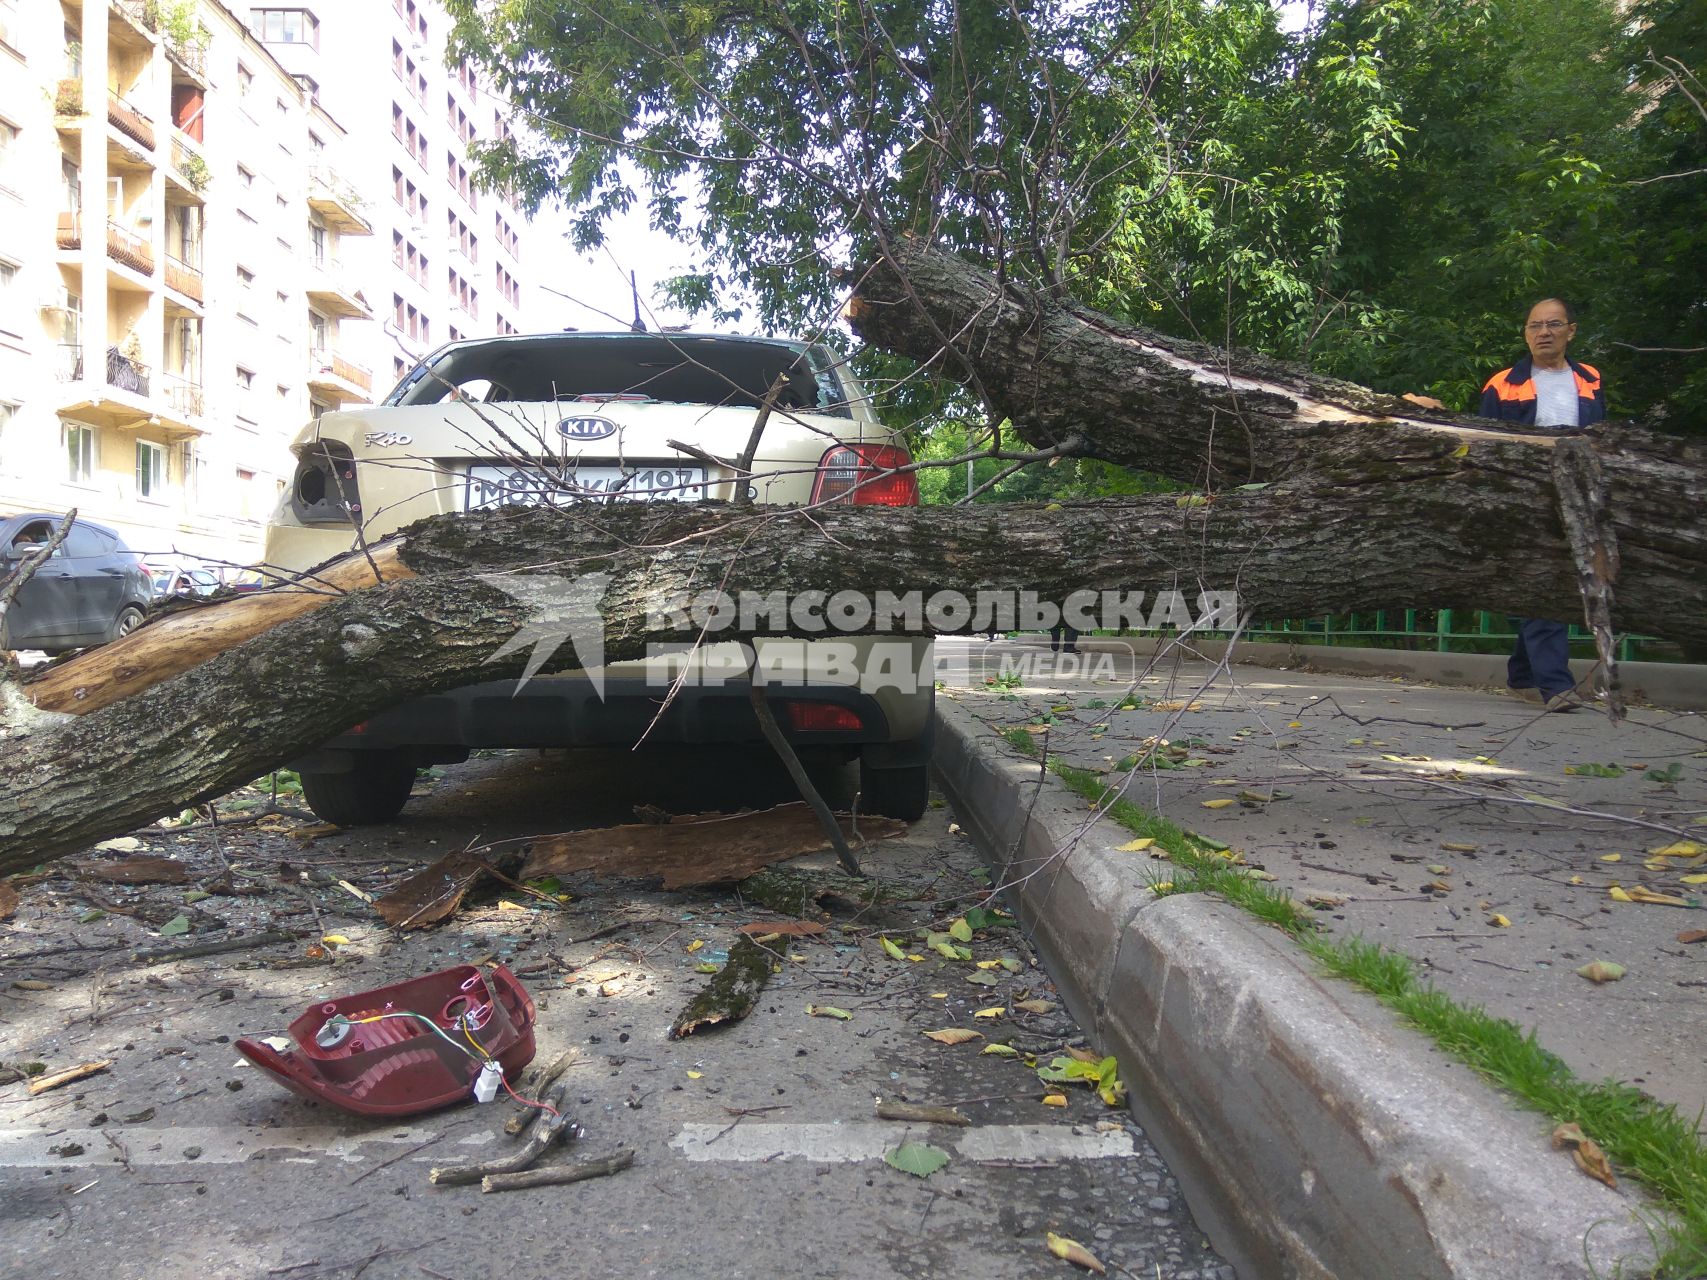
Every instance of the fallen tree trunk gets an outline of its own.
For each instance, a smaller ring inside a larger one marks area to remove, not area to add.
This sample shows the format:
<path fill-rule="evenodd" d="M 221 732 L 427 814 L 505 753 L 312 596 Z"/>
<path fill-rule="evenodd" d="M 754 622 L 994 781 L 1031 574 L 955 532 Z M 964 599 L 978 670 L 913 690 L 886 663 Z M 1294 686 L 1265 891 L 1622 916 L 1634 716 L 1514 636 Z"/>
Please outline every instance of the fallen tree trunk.
<path fill-rule="evenodd" d="M 1246 612 L 1312 614 L 1390 606 L 1486 608 L 1567 620 L 1583 617 L 1583 582 L 1610 599 L 1618 626 L 1707 642 L 1707 449 L 1628 426 L 1565 440 L 1511 433 L 1476 418 L 1381 418 L 1396 402 L 1259 359 L 1184 347 L 999 283 L 961 261 L 908 245 L 896 271 L 873 270 L 854 299 L 854 323 L 873 341 L 974 378 L 1034 444 L 1081 437 L 1086 451 L 1200 483 L 1202 494 L 1051 507 L 781 510 L 653 503 L 492 512 L 427 521 L 372 552 L 398 567 L 397 580 L 348 591 L 299 616 L 185 669 L 182 638 L 152 625 L 39 681 L 55 706 L 86 710 L 122 671 L 128 695 L 81 716 L 47 713 L 28 704 L 37 687 L 0 684 L 0 874 L 33 865 L 246 782 L 379 710 L 420 694 L 522 673 L 529 647 L 505 644 L 535 618 L 521 597 L 496 586 L 508 574 L 594 584 L 606 660 L 642 656 L 648 641 L 692 638 L 665 620 L 672 606 L 708 586 L 770 593 L 1031 590 L 1056 601 L 1072 591 L 1236 590 Z M 353 584 L 373 580 L 364 554 L 343 562 Z M 177 672 L 143 691 L 142 678 Z"/>

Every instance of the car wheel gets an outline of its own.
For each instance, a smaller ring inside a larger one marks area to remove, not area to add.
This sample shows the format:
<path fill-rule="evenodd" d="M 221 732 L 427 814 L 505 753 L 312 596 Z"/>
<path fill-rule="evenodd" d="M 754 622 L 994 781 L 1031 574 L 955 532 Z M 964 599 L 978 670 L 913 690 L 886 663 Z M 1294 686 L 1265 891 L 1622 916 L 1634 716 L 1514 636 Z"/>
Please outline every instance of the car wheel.
<path fill-rule="evenodd" d="M 350 771 L 335 773 L 304 772 L 300 775 L 304 798 L 312 811 L 323 820 L 341 826 L 353 826 L 384 822 L 396 817 L 406 804 L 416 776 L 413 760 L 398 751 L 359 751 L 352 753 L 353 763 Z"/>
<path fill-rule="evenodd" d="M 111 643 L 129 634 L 142 624 L 144 616 L 141 610 L 134 606 L 126 606 L 119 614 L 109 629 L 105 639 L 105 643 Z"/>
<path fill-rule="evenodd" d="M 860 812 L 912 822 L 922 817 L 928 805 L 930 789 L 929 766 L 925 764 L 898 768 L 877 768 L 870 765 L 862 758 L 860 766 Z"/>

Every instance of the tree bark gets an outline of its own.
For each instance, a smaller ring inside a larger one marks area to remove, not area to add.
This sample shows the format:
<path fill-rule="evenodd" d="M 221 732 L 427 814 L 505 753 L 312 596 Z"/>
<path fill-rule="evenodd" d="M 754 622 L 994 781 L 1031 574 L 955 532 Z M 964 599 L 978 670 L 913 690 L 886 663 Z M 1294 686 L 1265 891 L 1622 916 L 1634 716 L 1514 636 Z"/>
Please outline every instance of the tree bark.
<path fill-rule="evenodd" d="M 382 709 L 422 694 L 522 673 L 527 649 L 496 656 L 531 614 L 493 575 L 603 576 L 598 599 L 607 660 L 642 656 L 648 641 L 691 639 L 661 619 L 686 596 L 711 588 L 772 593 L 1028 589 L 1055 601 L 1072 591 L 1237 590 L 1244 611 L 1308 615 L 1378 607 L 1483 608 L 1570 621 L 1583 617 L 1583 584 L 1599 584 L 1618 627 L 1707 641 L 1707 448 L 1629 426 L 1607 427 L 1567 442 L 1509 431 L 1485 420 L 1416 414 L 1392 399 L 1253 356 L 1189 347 L 1000 282 L 959 260 L 910 242 L 864 278 L 850 311 L 867 339 L 976 381 L 1030 442 L 1047 446 L 1077 433 L 1090 453 L 1198 483 L 1201 494 L 1059 506 L 795 510 L 658 503 L 488 512 L 425 521 L 373 551 L 400 579 L 363 587 L 366 556 L 351 557 L 351 590 L 185 669 L 151 655 L 184 647 L 155 625 L 55 671 L 40 684 L 73 712 L 93 706 L 91 670 L 177 674 L 80 716 L 42 712 L 26 701 L 36 686 L 0 685 L 0 874 L 31 866 L 242 784 Z M 1555 455 L 1567 460 L 1571 499 L 1562 505 L 1553 479 Z"/>

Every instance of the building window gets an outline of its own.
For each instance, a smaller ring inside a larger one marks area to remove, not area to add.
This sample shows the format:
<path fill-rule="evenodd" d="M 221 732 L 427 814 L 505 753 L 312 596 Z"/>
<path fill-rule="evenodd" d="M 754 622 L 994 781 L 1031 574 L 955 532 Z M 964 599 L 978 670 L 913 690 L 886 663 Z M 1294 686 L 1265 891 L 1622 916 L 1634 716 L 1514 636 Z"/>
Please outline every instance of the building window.
<path fill-rule="evenodd" d="M 10 174 L 17 148 L 16 144 L 19 134 L 19 129 L 7 121 L 0 118 L 0 186 L 11 187 Z"/>
<path fill-rule="evenodd" d="M 240 185 L 246 188 L 252 188 L 254 180 L 254 174 L 245 167 L 239 164 L 237 170 Z"/>
<path fill-rule="evenodd" d="M 164 496 L 166 480 L 165 451 L 161 445 L 139 439 L 136 443 L 135 463 L 136 491 L 138 498 L 158 500 Z"/>
<path fill-rule="evenodd" d="M 96 433 L 94 428 L 70 423 L 66 428 L 66 438 L 69 466 L 68 477 L 71 482 L 88 482 L 93 478 Z"/>
<path fill-rule="evenodd" d="M 4 462 L 5 454 L 5 438 L 7 430 L 15 415 L 18 405 L 12 402 L 0 400 L 0 462 Z"/>
<path fill-rule="evenodd" d="M 252 90 L 254 82 L 254 75 L 240 62 L 237 67 L 237 81 L 240 98 L 247 98 Z"/>
<path fill-rule="evenodd" d="M 255 376 L 253 371 L 240 365 L 235 368 L 236 381 L 240 389 L 248 391 L 253 389 Z"/>
<path fill-rule="evenodd" d="M 237 277 L 241 286 L 247 288 L 252 287 L 255 279 L 254 272 L 240 265 L 236 269 Z"/>
<path fill-rule="evenodd" d="M 303 9 L 252 9 L 252 22 L 264 42 L 306 44 L 318 49 L 318 20 L 312 13 Z"/>

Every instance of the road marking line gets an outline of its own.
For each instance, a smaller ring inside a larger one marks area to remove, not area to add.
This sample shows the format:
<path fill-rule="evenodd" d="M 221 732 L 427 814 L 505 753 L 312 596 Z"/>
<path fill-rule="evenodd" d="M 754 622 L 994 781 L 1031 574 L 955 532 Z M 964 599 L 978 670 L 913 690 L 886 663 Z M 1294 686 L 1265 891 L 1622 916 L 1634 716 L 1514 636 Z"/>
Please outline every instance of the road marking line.
<path fill-rule="evenodd" d="M 0 1129 L 0 1168 L 69 1167 L 121 1164 L 120 1151 L 107 1140 L 107 1135 L 124 1144 L 132 1166 L 182 1166 L 241 1164 L 264 1152 L 266 1158 L 296 1163 L 314 1163 L 329 1158 L 356 1165 L 384 1154 L 383 1150 L 369 1153 L 363 1148 L 414 1145 L 435 1137 L 435 1129 L 423 1126 L 404 1126 L 362 1133 L 326 1125 L 285 1129 L 196 1126 L 166 1128 L 113 1126 L 49 1131 L 38 1129 Z M 497 1140 L 490 1132 L 465 1135 L 452 1145 L 480 1146 Z M 81 1145 L 83 1152 L 67 1157 L 49 1148 Z M 188 1148 L 200 1148 L 200 1155 L 192 1160 L 183 1155 Z M 441 1155 L 421 1158 L 442 1159 Z"/>
<path fill-rule="evenodd" d="M 964 1158 L 972 1160 L 1054 1161 L 1132 1157 L 1135 1153 L 1131 1134 L 1124 1130 L 1103 1132 L 1085 1131 L 1067 1126 L 981 1126 L 960 1132 L 953 1140 L 938 1137 L 942 1131 L 924 1126 L 903 1127 L 893 1123 L 855 1122 L 847 1123 L 777 1123 L 748 1125 L 686 1124 L 669 1145 L 691 1161 L 755 1162 L 776 1159 L 801 1159 L 822 1163 L 855 1162 L 882 1158 L 885 1151 L 911 1138 L 956 1150 Z"/>

